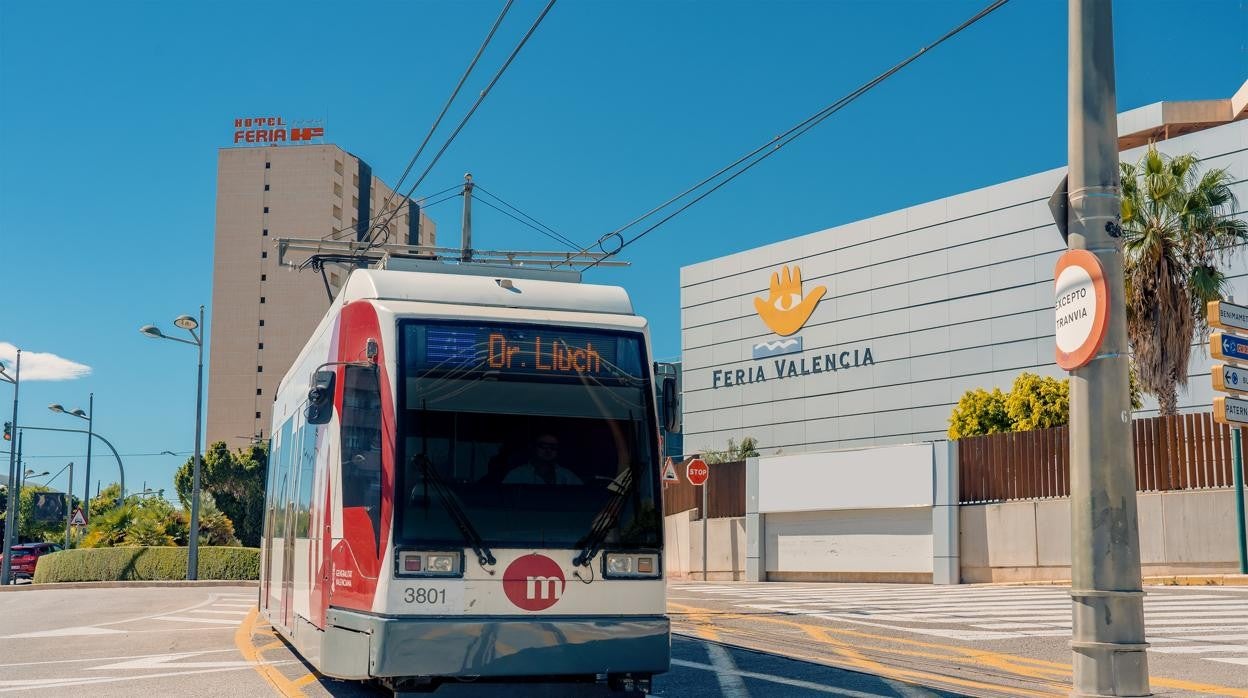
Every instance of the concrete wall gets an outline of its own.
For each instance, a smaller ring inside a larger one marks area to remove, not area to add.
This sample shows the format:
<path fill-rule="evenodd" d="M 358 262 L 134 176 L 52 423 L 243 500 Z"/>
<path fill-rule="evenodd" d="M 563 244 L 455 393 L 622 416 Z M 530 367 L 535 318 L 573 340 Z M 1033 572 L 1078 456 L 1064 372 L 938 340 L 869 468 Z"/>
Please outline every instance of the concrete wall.
<path fill-rule="evenodd" d="M 781 513 L 766 514 L 764 518 L 765 541 L 764 550 L 766 579 L 773 581 L 833 581 L 928 582 L 932 581 L 932 521 L 931 506 L 905 508 Z"/>
<path fill-rule="evenodd" d="M 693 520 L 696 510 L 690 510 L 665 517 L 665 573 L 668 578 L 702 580 L 702 520 Z M 712 581 L 743 580 L 746 550 L 744 517 L 710 519 L 710 526 L 707 532 L 708 542 L 707 579 Z"/>
<path fill-rule="evenodd" d="M 1070 579 L 1070 512 L 1068 498 L 960 506 L 960 540 L 961 580 L 966 583 Z M 1184 574 L 1231 573 L 1238 572 L 1234 492 L 1228 489 L 1140 494 L 1137 498 L 1139 515 L 1141 558 L 1144 576 Z"/>

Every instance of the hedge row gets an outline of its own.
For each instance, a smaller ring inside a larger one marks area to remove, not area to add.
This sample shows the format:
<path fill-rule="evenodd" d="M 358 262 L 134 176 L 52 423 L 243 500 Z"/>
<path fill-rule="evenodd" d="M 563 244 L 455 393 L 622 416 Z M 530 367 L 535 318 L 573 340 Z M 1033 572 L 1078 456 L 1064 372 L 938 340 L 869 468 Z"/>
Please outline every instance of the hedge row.
<path fill-rule="evenodd" d="M 84 548 L 63 551 L 43 556 L 39 559 L 33 579 L 34 583 L 93 581 L 150 580 L 186 580 L 188 551 L 186 547 L 116 547 L 112 548 Z M 221 580 L 254 580 L 259 578 L 260 560 L 258 548 L 200 546 L 198 554 L 198 578 Z"/>

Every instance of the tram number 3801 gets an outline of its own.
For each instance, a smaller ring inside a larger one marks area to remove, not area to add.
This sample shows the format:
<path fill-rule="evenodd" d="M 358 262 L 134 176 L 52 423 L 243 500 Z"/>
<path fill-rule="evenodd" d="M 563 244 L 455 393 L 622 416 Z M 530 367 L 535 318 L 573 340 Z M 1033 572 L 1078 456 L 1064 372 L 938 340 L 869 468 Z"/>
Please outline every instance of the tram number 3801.
<path fill-rule="evenodd" d="M 408 603 L 425 604 L 433 605 L 445 603 L 446 589 L 428 588 L 418 587 L 420 588 L 407 587 L 404 591 L 404 601 Z"/>

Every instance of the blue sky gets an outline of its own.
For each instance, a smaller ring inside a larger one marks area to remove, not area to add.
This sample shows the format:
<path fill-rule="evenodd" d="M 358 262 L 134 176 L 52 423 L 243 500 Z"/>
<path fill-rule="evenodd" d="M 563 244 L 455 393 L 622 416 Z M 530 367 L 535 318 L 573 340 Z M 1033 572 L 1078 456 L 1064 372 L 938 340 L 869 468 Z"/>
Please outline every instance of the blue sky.
<path fill-rule="evenodd" d="M 56 355 L 90 368 L 85 377 L 23 384 L 21 422 L 74 429 L 78 420 L 46 411 L 48 402 L 85 407 L 89 392 L 96 393 L 96 426 L 125 456 L 128 488 L 172 486 L 172 471 L 184 458 L 141 454 L 189 453 L 193 440 L 195 357 L 191 347 L 146 339 L 135 330 L 144 323 L 163 325 L 210 302 L 216 149 L 230 143 L 233 117 L 257 114 L 327 119 L 327 139 L 363 157 L 385 181 L 396 180 L 501 6 L 500 2 L 118 2 L 0 3 L 0 342 Z M 561 0 L 421 189 L 430 193 L 459 182 L 463 173 L 577 242 L 589 243 L 848 92 L 988 4 L 977 2 L 577 2 Z M 680 266 L 1062 165 L 1066 150 L 1066 4 L 1049 0 L 1016 0 L 919 61 L 777 155 L 627 250 L 632 269 L 595 272 L 586 280 L 624 285 L 653 324 L 655 353 L 670 359 L 679 354 L 678 271 Z M 1120 111 L 1161 100 L 1226 98 L 1248 78 L 1248 8 L 1243 1 L 1116 2 L 1115 27 Z M 457 120 L 544 3 L 518 0 L 451 119 Z M 554 243 L 482 207 L 473 216 L 478 247 L 550 249 Z M 85 438 L 31 433 L 26 443 L 27 465 L 41 472 L 84 460 Z M 432 209 L 445 241 L 455 239 L 459 213 L 452 202 Z M 93 456 L 93 479 L 114 480 L 114 463 Z M 0 411 L 8 421 L 12 389 L 0 385 Z"/>

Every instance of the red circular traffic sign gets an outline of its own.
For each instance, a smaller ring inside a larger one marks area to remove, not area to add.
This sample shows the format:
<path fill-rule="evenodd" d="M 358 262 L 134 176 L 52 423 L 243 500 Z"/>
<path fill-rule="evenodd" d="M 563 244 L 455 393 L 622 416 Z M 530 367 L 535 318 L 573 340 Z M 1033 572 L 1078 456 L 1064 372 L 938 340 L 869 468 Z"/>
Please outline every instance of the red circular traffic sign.
<path fill-rule="evenodd" d="M 566 579 L 560 566 L 551 558 L 535 553 L 516 558 L 505 570 L 503 576 L 503 589 L 507 597 L 515 606 L 528 611 L 541 611 L 549 608 L 559 601 L 566 587 Z"/>
<path fill-rule="evenodd" d="M 709 469 L 705 461 L 699 458 L 693 458 L 687 465 L 686 472 L 687 478 L 692 485 L 699 486 L 703 485 L 707 480 L 709 476 Z"/>
<path fill-rule="evenodd" d="M 1069 371 L 1088 364 L 1099 350 L 1107 333 L 1109 291 L 1102 266 L 1094 254 L 1086 250 L 1069 250 L 1059 258 L 1055 270 L 1055 362 L 1062 368 Z"/>

